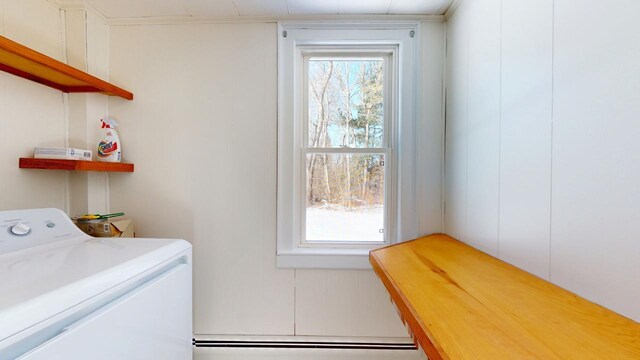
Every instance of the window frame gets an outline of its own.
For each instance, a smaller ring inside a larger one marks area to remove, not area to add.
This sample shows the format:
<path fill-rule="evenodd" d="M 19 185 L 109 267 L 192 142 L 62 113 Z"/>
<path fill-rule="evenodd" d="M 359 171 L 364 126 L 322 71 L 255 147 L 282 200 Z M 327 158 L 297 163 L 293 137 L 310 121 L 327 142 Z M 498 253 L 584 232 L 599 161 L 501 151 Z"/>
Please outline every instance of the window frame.
<path fill-rule="evenodd" d="M 417 65 L 419 22 L 379 23 L 295 23 L 285 22 L 278 25 L 278 190 L 277 197 L 277 266 L 283 268 L 370 269 L 368 250 L 393 244 L 417 237 L 417 228 L 414 171 L 415 122 L 417 118 Z M 383 148 L 353 148 L 343 149 L 308 148 L 308 57 L 318 58 L 321 54 L 334 58 L 352 55 L 369 56 L 375 54 L 385 56 L 384 94 L 385 122 Z M 308 153 L 331 153 L 352 154 L 360 153 L 383 154 L 385 158 L 385 199 L 384 242 L 306 242 L 305 215 L 306 207 L 306 157 Z"/>

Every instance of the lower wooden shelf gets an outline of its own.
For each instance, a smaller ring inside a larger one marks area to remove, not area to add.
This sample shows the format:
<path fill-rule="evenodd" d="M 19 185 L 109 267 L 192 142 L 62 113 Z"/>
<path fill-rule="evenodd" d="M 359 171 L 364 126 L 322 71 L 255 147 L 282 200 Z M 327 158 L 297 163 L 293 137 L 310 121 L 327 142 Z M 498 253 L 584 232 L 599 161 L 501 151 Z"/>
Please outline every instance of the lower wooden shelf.
<path fill-rule="evenodd" d="M 384 284 L 415 340 L 431 360 L 472 359 L 476 360 L 553 359 L 640 359 L 640 324 L 584 299 L 568 291 L 447 236 L 439 234 L 371 251 L 370 258 L 373 268 Z"/>
<path fill-rule="evenodd" d="M 49 159 L 31 158 L 19 158 L 19 168 L 26 169 L 64 170 L 73 171 L 87 171 L 110 172 L 134 172 L 134 164 L 126 163 L 113 163 L 94 161 L 72 160 Z"/>

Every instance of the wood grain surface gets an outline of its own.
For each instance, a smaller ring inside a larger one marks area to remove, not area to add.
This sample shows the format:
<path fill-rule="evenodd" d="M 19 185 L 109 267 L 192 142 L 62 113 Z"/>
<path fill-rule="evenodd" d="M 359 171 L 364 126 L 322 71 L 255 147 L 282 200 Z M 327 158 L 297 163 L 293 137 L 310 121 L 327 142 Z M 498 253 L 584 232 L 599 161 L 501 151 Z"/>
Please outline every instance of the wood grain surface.
<path fill-rule="evenodd" d="M 64 170 L 75 171 L 88 171 L 111 172 L 134 172 L 134 164 L 126 163 L 114 163 L 94 161 L 71 160 L 24 158 L 19 158 L 19 168 L 26 169 Z"/>
<path fill-rule="evenodd" d="M 370 260 L 375 271 L 385 285 L 415 341 L 432 360 L 447 359 L 640 359 L 640 324 L 515 267 L 477 250 L 446 235 L 432 235 L 423 238 L 371 251 Z"/>
<path fill-rule="evenodd" d="M 118 96 L 128 100 L 134 99 L 132 93 L 45 55 L 4 37 L 0 35 L 0 70 L 68 93 L 89 92 L 96 92 L 112 96 Z"/>

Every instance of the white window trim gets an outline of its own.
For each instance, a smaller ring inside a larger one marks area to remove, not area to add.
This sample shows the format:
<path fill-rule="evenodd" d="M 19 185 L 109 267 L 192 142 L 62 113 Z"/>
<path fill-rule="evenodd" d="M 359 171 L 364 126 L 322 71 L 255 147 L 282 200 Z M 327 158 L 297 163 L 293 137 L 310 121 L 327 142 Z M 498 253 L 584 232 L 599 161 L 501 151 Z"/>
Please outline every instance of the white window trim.
<path fill-rule="evenodd" d="M 390 218 L 386 221 L 390 227 L 387 238 L 388 245 L 416 238 L 418 231 L 415 173 L 416 122 L 418 118 L 418 84 L 419 22 L 362 22 L 358 23 L 328 22 L 298 23 L 285 22 L 278 25 L 278 189 L 277 200 L 277 267 L 285 268 L 371 269 L 367 256 L 371 247 L 358 248 L 336 247 L 300 247 L 301 211 L 299 202 L 303 189 L 295 173 L 300 173 L 301 142 L 303 129 L 302 116 L 304 107 L 295 98 L 295 94 L 300 94 L 303 81 L 300 77 L 302 62 L 301 47 L 316 47 L 341 45 L 352 46 L 395 48 L 394 61 L 398 70 L 394 81 L 398 82 L 398 91 L 393 102 L 395 109 L 394 129 L 390 132 L 394 170 L 387 175 L 395 173 L 395 178 L 385 175 L 385 181 L 391 181 L 391 196 L 387 196 Z"/>

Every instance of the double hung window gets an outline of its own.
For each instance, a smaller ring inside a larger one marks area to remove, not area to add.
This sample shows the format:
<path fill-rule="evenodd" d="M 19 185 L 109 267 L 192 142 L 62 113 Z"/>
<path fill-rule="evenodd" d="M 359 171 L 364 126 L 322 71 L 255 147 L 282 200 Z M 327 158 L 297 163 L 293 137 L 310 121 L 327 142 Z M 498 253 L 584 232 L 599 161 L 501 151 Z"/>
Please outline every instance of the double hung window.
<path fill-rule="evenodd" d="M 390 184 L 393 171 L 392 149 L 389 135 L 391 131 L 390 70 L 390 53 L 354 52 L 353 47 L 342 51 L 334 49 L 330 52 L 313 51 L 304 54 L 304 83 L 303 99 L 305 106 L 301 120 L 304 130 L 301 163 L 302 173 L 300 186 L 304 189 L 302 203 L 300 246 L 363 247 L 388 243 L 388 231 Z"/>
<path fill-rule="evenodd" d="M 368 268 L 367 255 L 369 250 L 396 242 L 402 235 L 400 220 L 402 204 L 399 200 L 402 163 L 401 148 L 412 145 L 411 136 L 404 140 L 399 136 L 401 131 L 410 131 L 413 121 L 413 93 L 406 92 L 414 83 L 414 23 L 391 29 L 369 29 L 365 26 L 330 27 L 288 24 L 281 24 L 279 46 L 278 207 L 278 267 L 342 268 Z"/>

